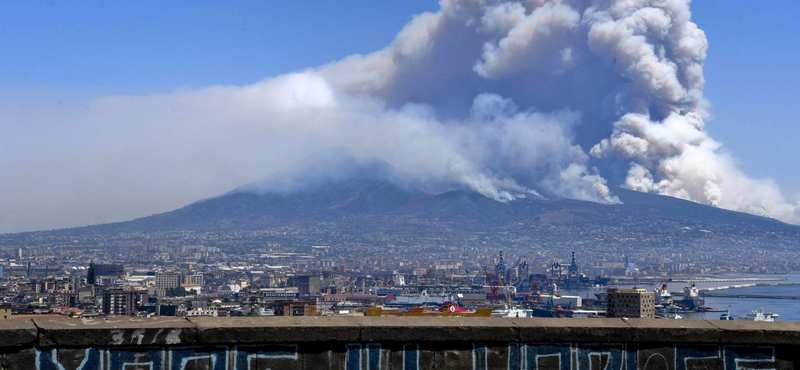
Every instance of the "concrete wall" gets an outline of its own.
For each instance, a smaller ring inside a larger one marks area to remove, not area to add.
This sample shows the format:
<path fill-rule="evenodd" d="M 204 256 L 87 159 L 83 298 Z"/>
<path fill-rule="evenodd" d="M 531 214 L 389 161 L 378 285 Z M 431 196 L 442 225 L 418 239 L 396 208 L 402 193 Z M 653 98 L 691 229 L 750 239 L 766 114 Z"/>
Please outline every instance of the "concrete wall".
<path fill-rule="evenodd" d="M 800 369 L 800 323 L 769 323 L 678 320 L 443 318 L 391 317 L 275 317 L 271 318 L 159 318 L 59 319 L 9 320 L 0 323 L 0 348 L 3 370 L 184 370 L 389 369 L 587 369 L 621 370 L 626 369 Z"/>

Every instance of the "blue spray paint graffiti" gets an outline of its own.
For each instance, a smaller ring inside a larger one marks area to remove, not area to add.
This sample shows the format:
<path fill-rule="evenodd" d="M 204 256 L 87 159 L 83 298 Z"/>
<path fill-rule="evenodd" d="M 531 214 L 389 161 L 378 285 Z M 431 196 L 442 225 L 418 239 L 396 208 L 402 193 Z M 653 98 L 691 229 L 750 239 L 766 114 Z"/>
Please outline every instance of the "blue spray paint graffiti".
<path fill-rule="evenodd" d="M 367 359 L 368 359 L 367 366 L 367 370 L 381 370 L 381 344 L 367 344 L 367 354 L 368 352 Z"/>
<path fill-rule="evenodd" d="M 625 344 L 626 358 L 626 364 L 625 366 L 626 370 L 638 369 L 638 346 L 630 344 Z"/>
<path fill-rule="evenodd" d="M 165 370 L 164 361 L 165 350 L 160 348 L 146 349 L 137 348 L 132 351 L 128 349 L 115 349 L 107 350 L 107 354 L 109 361 L 109 370 Z"/>
<path fill-rule="evenodd" d="M 659 346 L 643 348 L 636 344 L 530 343 L 508 342 L 506 351 L 496 343 L 474 342 L 471 351 L 472 366 L 474 370 L 485 370 L 503 363 L 508 370 L 579 370 L 599 368 L 606 370 L 630 370 L 654 368 L 670 368 L 676 370 L 686 370 L 694 368 L 719 368 L 730 370 L 779 368 L 776 358 L 774 346 L 721 346 L 709 344 L 686 344 Z M 36 370 L 178 370 L 197 369 L 220 370 L 263 370 L 271 368 L 286 369 L 308 367 L 302 360 L 299 344 L 259 344 L 255 345 L 241 345 L 230 348 L 226 346 L 126 347 L 74 349 L 45 348 L 36 350 Z M 385 348 L 379 343 L 350 343 L 344 345 L 344 370 L 381 370 Z M 403 343 L 398 347 L 389 347 L 385 352 L 387 356 L 402 356 L 402 370 L 420 370 L 420 343 Z"/>
<path fill-rule="evenodd" d="M 345 370 L 363 370 L 362 347 L 361 343 L 351 343 L 346 345 L 345 366 Z M 366 370 L 381 370 L 381 344 L 371 343 L 366 345 L 366 356 L 367 362 Z"/>
<path fill-rule="evenodd" d="M 473 370 L 488 370 L 487 355 L 487 351 L 486 344 L 482 343 L 473 343 Z"/>
<path fill-rule="evenodd" d="M 773 365 L 775 361 L 774 347 L 762 346 L 725 346 L 723 351 L 724 353 L 725 370 L 734 370 L 758 368 L 763 369 L 765 365 Z M 758 367 L 748 366 L 754 364 L 758 365 Z"/>
<path fill-rule="evenodd" d="M 228 370 L 228 347 L 217 347 L 201 348 L 184 347 L 182 348 L 174 348 L 169 351 L 171 370 L 185 370 L 188 364 L 193 361 L 203 361 L 207 362 L 205 368 L 212 370 Z"/>
<path fill-rule="evenodd" d="M 556 358 L 558 362 L 558 370 L 572 370 L 571 358 L 572 346 L 569 344 L 537 344 L 531 343 L 524 346 L 525 353 L 524 358 L 523 368 L 528 369 L 539 369 L 539 360 L 547 358 Z"/>
<path fill-rule="evenodd" d="M 579 344 L 577 350 L 578 369 L 588 369 L 601 368 L 605 370 L 622 370 L 625 350 L 623 344 Z M 595 363 L 602 365 L 595 367 Z"/>
<path fill-rule="evenodd" d="M 713 345 L 694 345 L 690 346 L 684 345 L 677 345 L 675 352 L 675 370 L 686 370 L 692 368 L 691 364 L 705 361 L 707 362 L 721 359 L 719 346 Z"/>
<path fill-rule="evenodd" d="M 419 370 L 419 344 L 415 343 L 407 343 L 403 345 L 403 370 Z"/>
<path fill-rule="evenodd" d="M 521 370 L 521 366 L 523 361 L 522 354 L 520 350 L 520 344 L 513 342 L 508 344 L 508 363 L 507 368 L 510 370 Z"/>
<path fill-rule="evenodd" d="M 352 343 L 346 345 L 345 366 L 346 370 L 361 370 L 362 359 L 361 358 L 361 349 L 362 347 L 360 343 Z"/>
<path fill-rule="evenodd" d="M 57 353 L 57 349 L 48 349 L 44 350 L 37 350 L 36 359 L 36 366 L 38 370 L 72 370 L 74 369 L 66 369 L 65 366 L 58 361 Z M 93 348 L 85 349 L 85 356 L 83 361 L 73 370 L 103 370 L 103 351 Z"/>
<path fill-rule="evenodd" d="M 236 346 L 234 350 L 234 370 L 257 370 L 260 368 L 268 368 L 273 364 L 279 364 L 283 362 L 298 361 L 298 344 L 266 344 L 264 345 L 246 345 Z M 258 362 L 259 366 L 252 366 L 254 361 Z"/>

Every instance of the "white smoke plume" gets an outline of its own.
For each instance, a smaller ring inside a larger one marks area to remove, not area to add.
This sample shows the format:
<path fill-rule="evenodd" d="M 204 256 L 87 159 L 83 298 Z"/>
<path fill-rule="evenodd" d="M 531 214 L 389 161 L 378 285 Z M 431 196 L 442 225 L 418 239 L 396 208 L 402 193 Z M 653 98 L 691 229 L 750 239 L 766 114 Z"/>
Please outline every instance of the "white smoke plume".
<path fill-rule="evenodd" d="M 748 179 L 737 167 L 733 158 L 704 131 L 703 64 L 708 46 L 704 33 L 690 20 L 690 0 L 530 0 L 526 1 L 442 0 L 440 11 L 415 16 L 386 48 L 367 55 L 353 55 L 329 64 L 243 86 L 217 86 L 150 96 L 115 96 L 97 100 L 84 111 L 74 112 L 69 117 L 93 142 L 90 153 L 109 162 L 90 164 L 114 178 L 116 173 L 131 188 L 142 182 L 131 173 L 182 173 L 187 180 L 177 186 L 165 180 L 164 187 L 181 188 L 188 196 L 207 195 L 211 186 L 232 188 L 322 148 L 346 146 L 361 154 L 385 159 L 407 178 L 422 182 L 460 184 L 500 201 L 541 194 L 606 203 L 619 203 L 609 185 L 678 197 L 718 207 L 773 217 L 787 222 L 800 223 L 800 208 L 785 201 L 773 181 Z"/>
<path fill-rule="evenodd" d="M 441 115 L 457 116 L 465 98 L 477 93 L 467 131 L 461 130 L 463 123 L 440 126 L 455 140 L 468 138 L 468 149 L 446 152 L 463 156 L 473 165 L 467 172 L 448 170 L 443 173 L 458 174 L 461 181 L 497 199 L 507 199 L 512 195 L 497 188 L 496 176 L 505 171 L 506 183 L 522 177 L 524 183 L 561 196 L 601 202 L 614 202 L 606 183 L 577 143 L 585 145 L 592 156 L 612 162 L 628 162 L 629 172 L 620 185 L 636 190 L 674 196 L 705 204 L 798 222 L 799 208 L 786 202 L 771 180 L 751 180 L 738 170 L 732 158 L 704 130 L 703 63 L 708 45 L 704 34 L 690 19 L 689 1 L 544 1 L 509 2 L 477 1 L 443 1 L 439 13 L 420 15 L 404 29 L 390 47 L 366 56 L 356 56 L 307 73 L 319 73 L 339 91 L 380 98 L 391 106 L 413 103 L 427 104 Z M 488 117 L 483 114 L 489 104 L 501 112 L 515 101 L 524 113 L 501 113 Z M 594 143 L 590 141 L 606 131 L 611 136 Z M 482 95 L 489 90 L 500 95 Z M 463 142 L 452 149 L 464 148 Z"/>

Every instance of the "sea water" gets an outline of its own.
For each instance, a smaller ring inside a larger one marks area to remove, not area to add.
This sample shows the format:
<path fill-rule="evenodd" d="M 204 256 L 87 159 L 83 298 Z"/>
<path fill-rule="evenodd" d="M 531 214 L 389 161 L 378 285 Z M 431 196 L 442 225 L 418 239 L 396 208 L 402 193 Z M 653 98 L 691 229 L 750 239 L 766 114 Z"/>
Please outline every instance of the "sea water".
<path fill-rule="evenodd" d="M 691 319 L 719 320 L 720 315 L 726 313 L 730 309 L 730 314 L 736 320 L 754 310 L 759 310 L 763 308 L 765 313 L 775 313 L 779 314 L 777 321 L 795 321 L 800 322 L 800 299 L 747 298 L 725 297 L 705 297 L 705 306 L 711 308 L 722 310 L 726 312 L 711 312 L 691 314 Z M 786 283 L 793 282 L 799 285 L 770 285 L 714 290 L 713 293 L 776 296 L 785 296 L 800 297 L 800 277 L 800 273 L 782 276 L 768 275 L 742 275 L 710 276 L 702 277 L 707 279 L 722 278 L 785 278 L 787 280 L 774 283 Z M 770 282 L 703 282 L 699 277 L 695 285 L 700 289 L 725 286 L 760 283 L 764 284 Z M 673 298 L 678 299 L 683 298 L 682 290 L 690 283 L 678 282 L 668 282 L 668 290 L 673 293 Z M 594 293 L 602 292 L 606 290 L 595 290 L 580 289 L 560 292 L 562 294 L 594 298 Z M 653 292 L 654 286 L 641 286 L 649 292 Z"/>
<path fill-rule="evenodd" d="M 771 312 L 779 314 L 777 321 L 800 321 L 800 299 L 747 298 L 723 297 L 705 297 L 705 306 L 726 309 L 730 306 L 731 315 L 736 319 L 754 310 L 759 310 L 763 308 L 765 313 Z M 728 289 L 715 291 L 720 293 L 727 294 L 764 295 L 771 296 L 787 296 L 800 297 L 800 285 L 778 285 L 776 286 L 758 286 Z M 710 319 L 709 314 L 705 318 Z"/>

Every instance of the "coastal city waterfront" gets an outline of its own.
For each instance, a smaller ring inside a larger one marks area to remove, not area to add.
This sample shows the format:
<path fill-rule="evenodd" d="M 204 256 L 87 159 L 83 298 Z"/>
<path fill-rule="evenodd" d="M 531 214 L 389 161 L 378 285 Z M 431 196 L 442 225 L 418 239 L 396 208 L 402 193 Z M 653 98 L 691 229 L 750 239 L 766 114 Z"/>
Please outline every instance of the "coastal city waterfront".
<path fill-rule="evenodd" d="M 756 296 L 787 297 L 782 299 L 770 298 L 750 298 L 728 297 L 705 297 L 707 305 L 724 309 L 730 306 L 731 310 L 731 315 L 737 317 L 746 314 L 752 310 L 763 308 L 765 312 L 771 312 L 780 314 L 778 321 L 800 321 L 800 275 L 793 274 L 786 276 L 788 282 L 793 282 L 795 285 L 768 285 L 734 288 L 717 291 L 716 292 L 733 295 L 738 294 Z M 795 299 L 788 299 L 792 297 Z"/>
<path fill-rule="evenodd" d="M 563 317 L 579 318 L 628 317 L 719 320 L 724 314 L 736 321 L 757 310 L 756 321 L 800 321 L 800 316 L 794 308 L 800 298 L 800 274 L 693 274 L 683 271 L 701 267 L 689 259 L 683 255 L 651 257 L 589 258 L 573 251 L 563 257 L 555 253 L 533 253 L 529 256 L 494 248 L 497 254 L 489 255 L 476 248 L 428 248 L 428 259 L 411 257 L 422 255 L 401 247 L 357 257 L 358 252 L 328 245 L 288 248 L 275 244 L 237 254 L 204 245 L 145 247 L 137 253 L 123 253 L 92 248 L 79 254 L 80 248 L 5 248 L 0 263 L 0 292 L 6 319 L 58 315 L 71 317 L 132 316 L 224 317 L 229 316 L 351 316 L 372 315 L 428 316 Z"/>
<path fill-rule="evenodd" d="M 696 276 L 690 280 L 696 284 L 706 307 L 722 311 L 696 313 L 689 315 L 684 314 L 685 318 L 694 319 L 719 320 L 721 314 L 725 314 L 729 311 L 734 320 L 753 311 L 762 309 L 766 313 L 773 313 L 780 314 L 776 321 L 791 321 L 800 322 L 800 275 L 796 274 L 786 275 L 730 275 L 708 276 Z M 685 278 L 680 278 L 681 282 L 669 282 L 669 289 L 674 295 L 681 294 L 684 287 L 688 285 Z M 723 282 L 703 282 L 715 279 L 752 279 L 755 281 Z M 645 288 L 652 291 L 659 286 L 648 284 Z M 771 280 L 779 279 L 777 281 L 760 281 L 760 279 Z M 586 294 L 591 292 L 580 292 Z"/>

